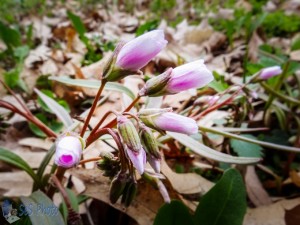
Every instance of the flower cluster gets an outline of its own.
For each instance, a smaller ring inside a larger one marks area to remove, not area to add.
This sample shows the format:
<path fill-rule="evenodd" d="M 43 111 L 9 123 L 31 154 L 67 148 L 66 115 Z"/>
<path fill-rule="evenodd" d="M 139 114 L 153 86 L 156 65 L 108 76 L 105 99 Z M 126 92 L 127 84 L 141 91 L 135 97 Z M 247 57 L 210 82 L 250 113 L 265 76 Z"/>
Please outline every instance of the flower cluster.
<path fill-rule="evenodd" d="M 116 114 L 117 130 L 110 128 L 103 130 L 112 136 L 118 145 L 119 153 L 117 159 L 113 157 L 105 157 L 98 162 L 98 167 L 104 170 L 104 174 L 108 175 L 112 180 L 111 187 L 110 198 L 113 203 L 117 201 L 120 196 L 123 196 L 122 201 L 128 206 L 131 202 L 137 187 L 133 168 L 144 177 L 151 177 L 145 167 L 147 161 L 155 172 L 150 172 L 156 176 L 160 173 L 160 167 L 161 155 L 153 129 L 157 131 L 161 134 L 166 134 L 166 131 L 183 133 L 189 135 L 198 133 L 198 126 L 195 120 L 172 112 L 172 108 L 166 108 L 162 109 L 158 108 L 140 110 L 136 115 L 126 112 L 121 113 L 112 112 Z M 118 81 L 129 75 L 140 73 L 139 70 L 143 67 L 165 47 L 167 43 L 162 30 L 154 30 L 138 37 L 124 45 L 119 45 L 112 56 L 103 72 L 102 81 L 107 82 Z M 190 89 L 203 87 L 213 80 L 213 75 L 206 67 L 203 60 L 198 60 L 173 68 L 169 68 L 163 73 L 148 80 L 138 93 L 138 98 L 145 96 L 151 97 L 156 96 L 172 95 Z M 62 137 L 57 143 L 56 148 L 56 157 L 55 161 L 57 165 L 67 168 L 74 166 L 79 162 L 84 147 L 79 137 L 72 135 Z M 98 131 L 92 130 L 90 136 L 94 135 Z M 157 186 L 161 186 L 162 182 L 157 182 Z"/>

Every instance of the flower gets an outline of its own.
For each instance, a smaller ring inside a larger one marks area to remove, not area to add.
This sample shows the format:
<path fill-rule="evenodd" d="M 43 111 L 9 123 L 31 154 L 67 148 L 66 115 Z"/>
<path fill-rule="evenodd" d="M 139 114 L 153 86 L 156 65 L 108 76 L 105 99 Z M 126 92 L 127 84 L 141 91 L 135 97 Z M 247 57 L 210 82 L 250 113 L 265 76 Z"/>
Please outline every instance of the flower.
<path fill-rule="evenodd" d="M 136 169 L 138 172 L 138 173 L 142 175 L 144 172 L 146 161 L 146 154 L 144 150 L 142 148 L 139 152 L 135 152 L 131 150 L 130 149 L 125 147 L 125 148 L 127 155 L 132 163 L 133 163 L 133 165 Z"/>
<path fill-rule="evenodd" d="M 166 46 L 168 42 L 165 39 L 163 30 L 153 30 L 138 37 L 130 41 L 123 46 L 117 56 L 116 62 L 116 66 L 125 70 L 136 71 L 142 68 Z"/>
<path fill-rule="evenodd" d="M 156 130 L 160 132 L 169 131 L 187 134 L 189 135 L 194 134 L 198 132 L 198 126 L 195 120 L 192 119 L 187 117 L 183 116 L 170 112 L 166 112 L 158 113 L 150 115 L 145 112 L 149 109 L 146 109 L 141 111 L 138 115 L 140 116 L 139 117 L 145 125 Z M 150 110 L 154 111 L 155 110 L 151 109 Z"/>
<path fill-rule="evenodd" d="M 144 87 L 140 90 L 139 95 L 142 96 L 159 96 L 179 93 L 179 92 L 193 88 L 198 88 L 202 87 L 206 85 L 214 79 L 212 74 L 205 65 L 203 60 L 198 60 L 193 62 L 185 64 L 176 68 L 172 70 L 168 70 L 164 73 L 147 81 Z M 160 83 L 160 86 L 157 84 Z"/>
<path fill-rule="evenodd" d="M 130 150 L 137 152 L 139 152 L 142 148 L 141 142 L 137 131 L 133 123 L 128 119 L 124 116 L 118 116 L 117 120 L 118 124 L 118 129 L 124 143 Z"/>
<path fill-rule="evenodd" d="M 282 70 L 280 66 L 274 66 L 270 67 L 267 67 L 261 70 L 259 76 L 260 79 L 265 80 L 270 78 L 274 76 L 276 76 L 282 73 Z"/>
<path fill-rule="evenodd" d="M 125 151 L 126 151 L 127 155 L 134 166 L 140 174 L 143 174 L 145 165 L 146 163 L 146 154 L 143 148 L 137 131 L 132 122 L 124 116 L 118 116 L 117 120 L 118 124 L 118 129 L 123 141 Z"/>
<path fill-rule="evenodd" d="M 70 135 L 66 135 L 58 139 L 58 140 L 56 144 L 55 161 L 57 165 L 65 168 L 69 168 L 74 166 L 80 162 L 82 151 L 85 147 L 83 142 L 81 138 L 76 136 Z"/>

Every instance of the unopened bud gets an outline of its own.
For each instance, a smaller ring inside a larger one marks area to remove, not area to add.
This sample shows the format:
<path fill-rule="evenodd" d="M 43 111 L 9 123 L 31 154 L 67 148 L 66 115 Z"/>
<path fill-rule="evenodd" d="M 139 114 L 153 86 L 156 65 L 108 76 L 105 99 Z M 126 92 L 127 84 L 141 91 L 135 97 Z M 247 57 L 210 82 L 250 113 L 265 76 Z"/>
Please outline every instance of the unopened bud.
<path fill-rule="evenodd" d="M 59 166 L 66 168 L 69 168 L 74 166 L 78 164 L 81 158 L 81 155 L 83 150 L 85 146 L 85 144 L 84 140 L 80 137 L 74 134 L 70 133 L 66 133 L 57 140 L 56 142 L 55 163 Z"/>
<path fill-rule="evenodd" d="M 162 113 L 158 113 L 151 115 L 144 116 L 142 113 L 137 114 L 141 120 L 145 125 L 162 133 L 166 131 L 170 131 L 175 132 L 187 134 L 189 135 L 194 134 L 198 132 L 198 126 L 195 120 L 192 119 L 187 117 L 183 116 L 170 112 L 166 112 Z"/>
<path fill-rule="evenodd" d="M 116 203 L 120 196 L 122 195 L 126 185 L 128 178 L 127 179 L 127 174 L 120 173 L 112 180 L 110 188 L 110 195 L 109 197 L 112 204 Z"/>
<path fill-rule="evenodd" d="M 134 199 L 136 195 L 138 186 L 137 185 L 136 181 L 132 180 L 130 180 L 126 185 L 125 189 L 122 196 L 122 201 L 121 199 L 122 205 L 123 203 L 125 207 L 131 206 L 130 205 Z"/>
<path fill-rule="evenodd" d="M 153 97 L 162 95 L 159 93 L 163 90 L 171 77 L 172 69 L 173 68 L 169 68 L 167 71 L 156 77 L 152 78 L 146 82 L 146 83 L 143 88 L 139 91 L 139 95 L 142 96 L 151 96 Z"/>
<path fill-rule="evenodd" d="M 149 154 L 153 156 L 158 159 L 162 158 L 161 157 L 158 147 L 157 141 L 156 140 L 151 129 L 146 126 L 142 123 L 140 123 L 140 132 L 139 132 L 141 140 L 143 146 L 145 151 Z"/>
<path fill-rule="evenodd" d="M 118 124 L 118 129 L 121 136 L 125 145 L 131 150 L 137 152 L 139 152 L 142 148 L 142 147 L 138 133 L 133 123 L 128 119 L 124 116 L 118 116 L 117 120 Z"/>

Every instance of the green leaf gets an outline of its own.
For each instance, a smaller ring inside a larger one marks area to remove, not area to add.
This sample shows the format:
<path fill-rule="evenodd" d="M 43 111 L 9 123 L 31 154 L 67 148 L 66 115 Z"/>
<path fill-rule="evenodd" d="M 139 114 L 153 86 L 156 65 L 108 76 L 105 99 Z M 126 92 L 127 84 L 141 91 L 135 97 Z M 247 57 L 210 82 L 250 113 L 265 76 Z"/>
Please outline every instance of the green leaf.
<path fill-rule="evenodd" d="M 299 50 L 300 48 L 300 38 L 296 38 L 298 39 L 294 40 L 291 46 L 291 50 L 294 51 Z"/>
<path fill-rule="evenodd" d="M 45 114 L 39 113 L 34 115 L 40 120 L 47 126 L 56 133 L 60 132 L 62 130 L 63 126 L 63 124 L 62 123 L 55 120 L 49 120 L 46 116 Z M 34 134 L 40 137 L 47 137 L 47 136 L 39 127 L 34 124 L 30 122 L 29 125 L 29 127 Z"/>
<path fill-rule="evenodd" d="M 173 200 L 171 203 L 163 205 L 159 210 L 154 221 L 154 225 L 194 225 L 193 220 L 191 215 L 188 210 L 188 209 L 182 202 Z"/>
<path fill-rule="evenodd" d="M 32 169 L 22 158 L 11 151 L 7 149 L 0 147 L 0 160 L 5 162 L 18 168 L 24 171 L 32 177 L 35 182 L 38 182 L 38 178 Z"/>
<path fill-rule="evenodd" d="M 36 173 L 39 178 L 42 178 L 44 174 L 45 170 L 49 163 L 55 152 L 55 144 L 53 144 L 43 159 L 43 160 L 40 165 L 37 171 L 37 173 Z M 39 186 L 41 184 L 37 182 L 35 182 L 33 187 L 33 191 L 35 191 L 39 188 L 43 188 Z"/>
<path fill-rule="evenodd" d="M 48 79 L 54 80 L 58 82 L 63 83 L 69 85 L 83 87 L 88 88 L 92 88 L 99 89 L 100 85 L 101 85 L 101 81 L 97 80 L 93 80 L 77 79 L 73 79 L 66 77 L 51 77 Z M 115 91 L 121 92 L 129 96 L 130 98 L 135 99 L 135 95 L 134 94 L 131 90 L 124 86 L 120 84 L 113 82 L 107 82 L 104 89 L 106 90 Z"/>
<path fill-rule="evenodd" d="M 263 156 L 263 151 L 262 153 L 263 148 L 260 145 L 247 142 L 239 140 L 234 139 L 230 139 L 230 144 L 234 151 L 235 152 L 239 155 L 237 156 L 248 157 L 258 157 L 258 158 Z M 239 136 L 245 137 L 251 139 L 257 140 L 258 139 L 254 136 L 250 134 L 242 134 Z"/>
<path fill-rule="evenodd" d="M 157 19 L 149 21 L 148 21 L 143 24 L 139 26 L 136 32 L 136 36 L 139 36 L 145 33 L 146 32 L 150 31 L 157 28 L 159 24 L 159 20 L 155 20 Z"/>
<path fill-rule="evenodd" d="M 70 201 L 72 209 L 74 209 L 77 213 L 79 210 L 79 206 L 77 197 L 75 193 L 70 189 L 66 188 L 66 191 Z M 64 201 L 60 206 L 60 211 L 62 212 L 63 218 L 64 218 L 66 222 L 67 221 L 68 213 L 68 209 Z"/>
<path fill-rule="evenodd" d="M 37 89 L 34 89 L 35 91 L 38 95 L 44 102 L 49 108 L 61 121 L 65 126 L 66 127 L 70 126 L 73 122 L 72 119 L 69 114 L 65 109 L 64 107 L 63 107 L 54 100 L 43 93 Z"/>
<path fill-rule="evenodd" d="M 20 60 L 18 61 L 23 61 L 25 58 L 29 53 L 30 49 L 28 45 L 24 45 L 22 46 L 16 47 L 14 50 L 14 56 Z"/>
<path fill-rule="evenodd" d="M 23 197 L 25 196 L 20 197 L 21 200 L 23 204 L 29 208 L 27 212 L 33 225 L 65 225 L 64 221 L 58 209 L 54 204 L 44 193 L 40 191 L 37 191 L 33 193 L 28 197 Z"/>
<path fill-rule="evenodd" d="M 206 193 L 200 201 L 200 203 L 197 208 L 194 216 L 194 220 L 196 225 L 242 225 L 247 206 L 246 201 L 246 193 L 245 188 L 242 177 L 238 171 L 234 169 L 226 170 L 224 174 L 220 180 L 210 191 Z"/>
<path fill-rule="evenodd" d="M 237 164 L 252 164 L 260 162 L 260 158 L 241 157 L 237 157 L 226 154 L 220 152 L 210 148 L 203 144 L 197 141 L 191 137 L 184 134 L 177 133 L 173 132 L 167 132 L 168 135 L 175 139 L 182 144 L 189 148 L 195 153 L 207 158 L 220 162 L 230 163 Z"/>
<path fill-rule="evenodd" d="M 42 89 L 44 90 L 41 90 L 41 92 L 48 96 L 48 97 L 53 99 L 54 100 L 60 105 L 61 105 L 69 114 L 70 110 L 69 106 L 67 102 L 63 100 L 59 100 L 57 99 L 52 91 L 46 89 Z M 53 113 L 51 109 L 49 109 L 49 108 L 44 102 L 41 98 L 41 97 L 38 96 L 37 102 L 39 103 L 39 104 L 46 112 Z"/>
<path fill-rule="evenodd" d="M 71 20 L 73 26 L 80 36 L 84 36 L 85 32 L 86 34 L 86 29 L 80 17 L 74 14 L 70 11 L 67 11 L 68 18 Z"/>
<path fill-rule="evenodd" d="M 21 35 L 18 30 L 13 29 L 8 26 L 7 26 L 0 21 L 0 37 L 8 48 L 15 47 L 21 45 Z"/>

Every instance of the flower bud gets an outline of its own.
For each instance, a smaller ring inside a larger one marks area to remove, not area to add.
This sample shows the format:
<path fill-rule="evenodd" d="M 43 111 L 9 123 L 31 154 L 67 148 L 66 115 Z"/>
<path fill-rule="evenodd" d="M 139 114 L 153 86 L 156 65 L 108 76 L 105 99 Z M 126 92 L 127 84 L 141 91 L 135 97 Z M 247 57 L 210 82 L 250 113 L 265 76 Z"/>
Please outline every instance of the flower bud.
<path fill-rule="evenodd" d="M 81 158 L 82 150 L 84 149 L 85 145 L 83 139 L 79 137 L 70 134 L 66 134 L 57 140 L 56 145 L 55 160 L 55 164 L 62 167 L 66 168 L 70 168 L 78 164 Z"/>
<path fill-rule="evenodd" d="M 139 174 L 143 174 L 144 172 L 146 161 L 146 154 L 144 150 L 142 149 L 138 152 L 133 151 L 125 147 L 127 155 L 132 163 L 134 167 L 135 167 Z"/>
<path fill-rule="evenodd" d="M 183 116 L 170 112 L 157 113 L 155 114 L 144 116 L 142 111 L 142 113 L 139 113 L 139 117 L 145 125 L 162 133 L 165 131 L 171 131 L 180 133 L 189 134 L 188 135 L 197 133 L 198 131 L 198 126 L 195 120 L 192 119 L 187 117 Z"/>
<path fill-rule="evenodd" d="M 128 207 L 132 202 L 136 195 L 137 191 L 137 185 L 136 181 L 132 180 L 131 180 L 127 182 L 125 189 L 123 193 L 121 203 L 124 204 L 125 207 Z"/>
<path fill-rule="evenodd" d="M 153 156 L 158 159 L 162 158 L 161 157 L 161 155 L 160 155 L 157 142 L 151 130 L 146 126 L 142 123 L 140 125 L 140 132 L 139 132 L 141 140 L 143 147 L 147 154 L 149 154 Z"/>
<path fill-rule="evenodd" d="M 265 80 L 266 80 L 274 76 L 276 76 L 282 73 L 282 70 L 280 66 L 271 66 L 273 67 L 268 67 L 261 70 L 259 76 L 260 79 Z"/>
<path fill-rule="evenodd" d="M 156 173 L 160 173 L 161 167 L 161 162 L 160 158 L 157 158 L 150 154 L 147 154 L 147 160 Z"/>
<path fill-rule="evenodd" d="M 185 64 L 176 68 L 172 70 L 170 75 L 166 78 L 165 78 L 168 73 L 160 75 L 151 79 L 147 81 L 145 85 L 142 89 L 139 94 L 142 96 L 147 95 L 152 97 L 154 96 L 158 96 L 174 94 L 193 88 L 198 88 L 202 87 L 206 85 L 214 79 L 212 74 L 206 67 L 203 60 L 200 60 Z M 163 80 L 163 81 L 167 80 L 167 82 L 162 82 L 161 85 L 156 84 L 158 80 Z"/>
<path fill-rule="evenodd" d="M 124 143 L 129 149 L 133 151 L 138 152 L 142 149 L 142 147 L 138 133 L 133 123 L 128 119 L 124 116 L 118 116 L 117 120 L 118 124 L 118 129 Z"/>
<path fill-rule="evenodd" d="M 126 185 L 128 178 L 127 179 L 127 174 L 120 173 L 112 180 L 110 188 L 110 195 L 109 197 L 112 204 L 116 203 L 120 196 L 122 195 Z"/>
<path fill-rule="evenodd" d="M 163 30 L 154 30 L 140 36 L 125 44 L 121 49 L 117 57 L 116 62 L 116 67 L 123 69 L 123 70 L 136 71 L 142 68 L 166 46 L 167 42 L 164 37 L 164 33 Z"/>
<path fill-rule="evenodd" d="M 170 68 L 167 71 L 162 74 L 156 77 L 152 78 L 146 82 L 145 86 L 139 91 L 139 95 L 142 96 L 152 96 L 152 97 L 156 96 L 160 96 L 160 92 L 164 90 L 164 89 L 171 77 L 172 71 L 174 69 Z"/>

